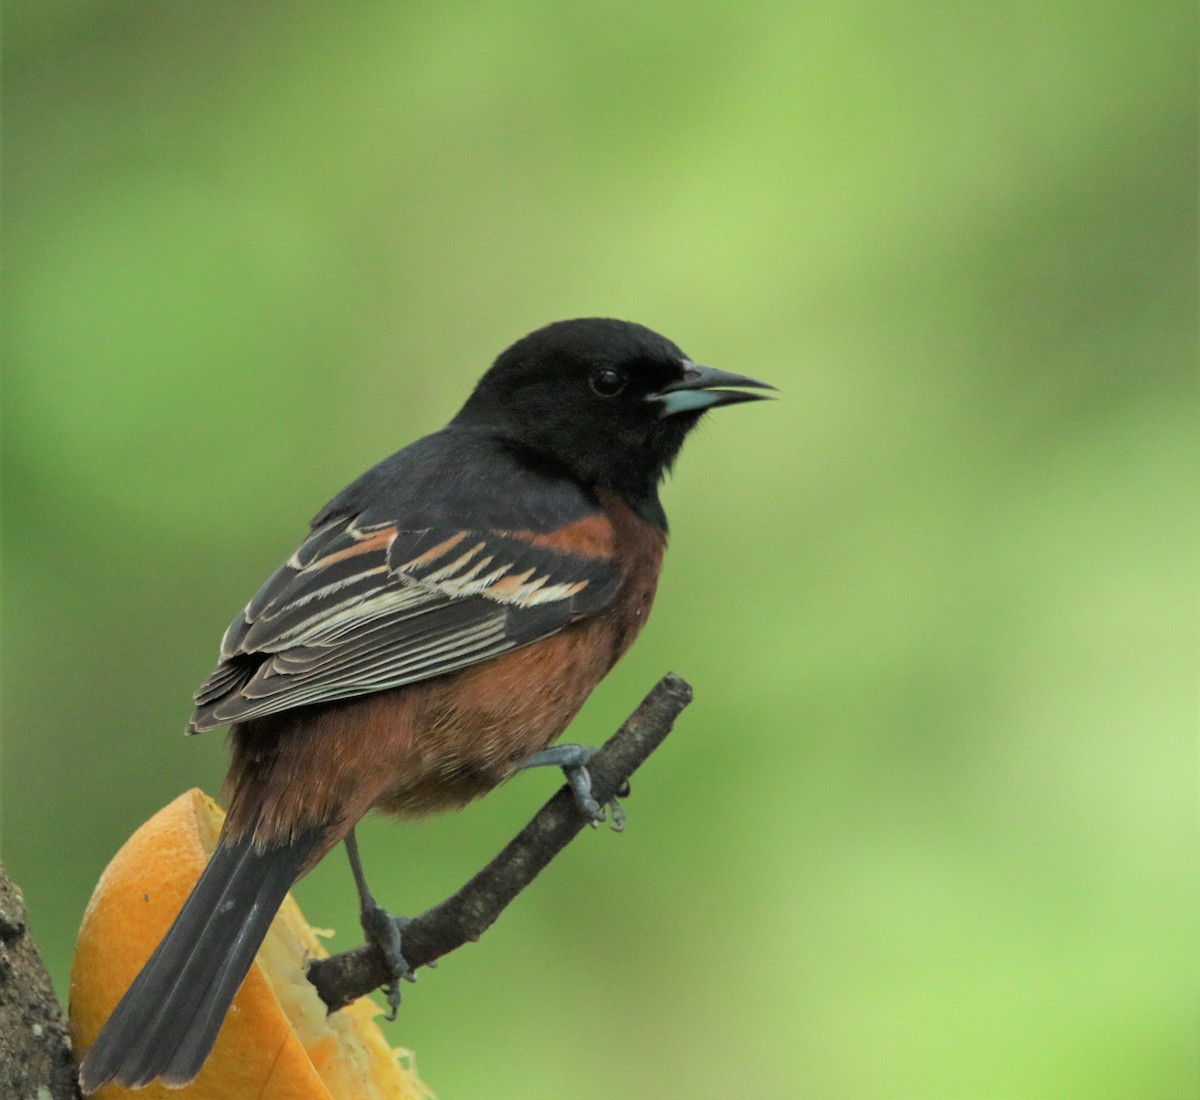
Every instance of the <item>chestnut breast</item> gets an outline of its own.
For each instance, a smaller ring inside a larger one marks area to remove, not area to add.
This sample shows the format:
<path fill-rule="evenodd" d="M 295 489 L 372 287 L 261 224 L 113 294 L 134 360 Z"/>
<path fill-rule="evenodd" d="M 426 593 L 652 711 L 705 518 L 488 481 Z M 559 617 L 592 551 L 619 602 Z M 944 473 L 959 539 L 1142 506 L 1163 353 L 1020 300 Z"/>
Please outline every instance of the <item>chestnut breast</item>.
<path fill-rule="evenodd" d="M 625 580 L 609 607 L 531 645 L 421 686 L 413 737 L 395 782 L 377 801 L 381 809 L 407 816 L 438 810 L 476 798 L 511 775 L 526 758 L 550 744 L 566 729 L 594 688 L 635 640 L 651 610 L 665 546 L 665 534 L 638 518 L 627 505 L 612 497 L 603 500 L 605 516 L 583 521 L 543 539 L 562 550 L 613 556 Z"/>

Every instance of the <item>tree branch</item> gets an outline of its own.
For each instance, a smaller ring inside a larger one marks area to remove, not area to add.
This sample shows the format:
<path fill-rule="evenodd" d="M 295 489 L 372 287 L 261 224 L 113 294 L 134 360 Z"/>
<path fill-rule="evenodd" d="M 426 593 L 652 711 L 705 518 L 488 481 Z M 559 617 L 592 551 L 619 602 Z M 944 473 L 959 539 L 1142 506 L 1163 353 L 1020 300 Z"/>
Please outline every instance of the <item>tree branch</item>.
<path fill-rule="evenodd" d="M 403 931 L 403 953 L 412 968 L 428 965 L 469 941 L 476 941 L 507 906 L 589 822 L 566 785 L 547 802 L 524 829 L 494 859 L 454 895 L 412 920 Z M 665 739 L 677 717 L 693 698 L 690 684 L 673 674 L 666 674 L 588 764 L 594 797 L 602 806 L 621 794 L 633 773 Z M 370 944 L 312 963 L 307 976 L 331 1012 L 388 983 L 390 974 L 382 954 Z"/>

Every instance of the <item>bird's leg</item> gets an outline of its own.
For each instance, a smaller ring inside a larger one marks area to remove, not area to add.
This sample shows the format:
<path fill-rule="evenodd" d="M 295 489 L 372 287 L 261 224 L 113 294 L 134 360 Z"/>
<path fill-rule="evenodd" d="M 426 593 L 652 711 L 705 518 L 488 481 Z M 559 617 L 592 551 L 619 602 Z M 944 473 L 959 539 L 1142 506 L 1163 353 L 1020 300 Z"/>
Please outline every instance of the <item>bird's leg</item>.
<path fill-rule="evenodd" d="M 401 952 L 401 938 L 404 927 L 411 922 L 409 918 L 391 914 L 377 904 L 367 885 L 359 854 L 355 832 L 352 827 L 344 841 L 360 899 L 360 920 L 366 939 L 382 953 L 393 975 L 387 987 L 387 998 L 390 1011 L 387 1018 L 395 1021 L 401 1000 L 399 980 L 416 981 L 415 974 Z"/>
<path fill-rule="evenodd" d="M 591 779 L 587 765 L 598 749 L 570 743 L 554 746 L 533 754 L 521 765 L 522 769 L 544 766 L 556 766 L 561 768 L 574 796 L 577 806 L 588 818 L 593 827 L 608 818 L 605 809 L 592 796 Z M 611 810 L 611 829 L 621 833 L 625 824 L 625 812 L 615 796 L 607 803 Z M 620 792 L 622 796 L 628 794 L 627 784 L 625 789 Z"/>

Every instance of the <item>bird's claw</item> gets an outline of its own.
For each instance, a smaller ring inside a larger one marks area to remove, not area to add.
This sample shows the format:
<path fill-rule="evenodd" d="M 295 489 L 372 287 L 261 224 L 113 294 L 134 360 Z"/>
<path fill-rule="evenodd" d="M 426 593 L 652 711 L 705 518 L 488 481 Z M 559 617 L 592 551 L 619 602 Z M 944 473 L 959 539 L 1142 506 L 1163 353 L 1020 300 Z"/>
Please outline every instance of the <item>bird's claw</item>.
<path fill-rule="evenodd" d="M 623 832 L 626 824 L 626 814 L 618 799 L 614 796 L 605 806 L 599 806 L 589 823 L 592 828 L 596 828 L 601 823 L 609 821 L 610 830 L 619 833 Z"/>
<path fill-rule="evenodd" d="M 626 824 L 626 814 L 616 795 L 603 805 L 599 804 L 592 795 L 590 774 L 585 762 L 563 766 L 564 773 L 575 797 L 576 804 L 589 820 L 589 825 L 593 828 L 606 821 L 610 821 L 611 830 L 618 833 L 623 832 Z M 630 792 L 629 783 L 624 782 L 618 792 L 619 797 L 626 797 Z M 587 749 L 588 759 L 598 750 Z"/>
<path fill-rule="evenodd" d="M 586 815 L 593 826 L 605 819 L 605 811 L 592 795 L 590 774 L 585 760 L 578 763 L 562 765 L 562 770 L 574 796 L 577 807 Z"/>
<path fill-rule="evenodd" d="M 616 832 L 622 832 L 626 822 L 626 814 L 615 796 L 606 805 L 611 808 L 611 814 L 592 795 L 591 778 L 587 765 L 599 750 L 594 748 L 573 744 L 564 744 L 555 746 L 534 754 L 521 765 L 524 769 L 541 766 L 556 766 L 561 768 L 573 794 L 576 805 L 587 818 L 590 825 L 594 828 L 611 817 L 611 829 Z M 627 781 L 617 793 L 617 797 L 625 797 L 630 792 Z"/>
<path fill-rule="evenodd" d="M 396 1020 L 401 1001 L 400 980 L 416 982 L 416 974 L 402 953 L 402 931 L 411 922 L 411 918 L 390 914 L 382 906 L 372 905 L 363 909 L 360 916 L 365 937 L 382 955 L 392 977 L 382 988 L 386 990 L 389 1010 L 386 1018 L 390 1021 Z"/>

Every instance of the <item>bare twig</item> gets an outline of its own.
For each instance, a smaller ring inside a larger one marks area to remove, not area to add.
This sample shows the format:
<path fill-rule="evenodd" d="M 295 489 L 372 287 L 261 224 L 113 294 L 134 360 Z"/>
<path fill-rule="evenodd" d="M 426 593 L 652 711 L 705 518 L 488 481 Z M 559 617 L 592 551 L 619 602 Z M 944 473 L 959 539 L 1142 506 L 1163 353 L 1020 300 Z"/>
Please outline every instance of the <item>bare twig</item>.
<path fill-rule="evenodd" d="M 412 968 L 429 964 L 467 942 L 477 940 L 507 906 L 589 822 L 566 785 L 551 798 L 504 850 L 453 896 L 416 917 L 403 930 L 403 953 Z M 602 805 L 621 794 L 631 775 L 665 739 L 678 716 L 693 698 L 689 683 L 669 673 L 652 689 L 640 705 L 588 764 L 594 798 Z M 312 963 L 308 977 L 331 1012 L 385 984 L 390 976 L 384 958 L 374 946 L 365 946 Z"/>

